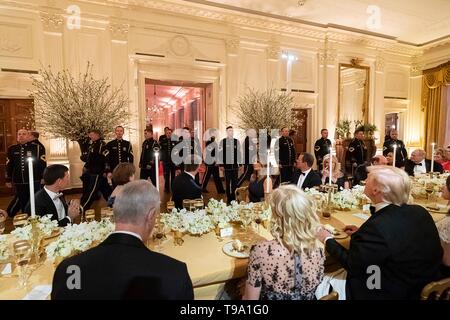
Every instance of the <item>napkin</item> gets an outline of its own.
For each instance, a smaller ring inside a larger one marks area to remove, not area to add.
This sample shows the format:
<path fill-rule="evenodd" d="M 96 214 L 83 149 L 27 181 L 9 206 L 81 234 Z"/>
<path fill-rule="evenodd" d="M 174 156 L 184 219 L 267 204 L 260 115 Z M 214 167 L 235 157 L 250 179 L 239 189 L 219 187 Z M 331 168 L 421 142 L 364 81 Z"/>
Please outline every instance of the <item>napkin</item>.
<path fill-rule="evenodd" d="M 329 224 L 326 224 L 322 226 L 326 229 L 326 230 L 332 234 L 334 234 L 335 230 L 335 228 Z"/>
<path fill-rule="evenodd" d="M 367 214 L 359 213 L 355 213 L 357 214 L 353 214 L 353 216 L 357 217 L 363 220 L 367 220 L 370 216 Z"/>
<path fill-rule="evenodd" d="M 8 263 L 8 265 L 7 263 L 1 273 L 3 275 L 7 275 L 12 273 L 12 268 L 11 263 Z"/>
<path fill-rule="evenodd" d="M 52 289 L 52 285 L 39 285 L 35 287 L 21 300 L 46 300 L 50 294 Z"/>

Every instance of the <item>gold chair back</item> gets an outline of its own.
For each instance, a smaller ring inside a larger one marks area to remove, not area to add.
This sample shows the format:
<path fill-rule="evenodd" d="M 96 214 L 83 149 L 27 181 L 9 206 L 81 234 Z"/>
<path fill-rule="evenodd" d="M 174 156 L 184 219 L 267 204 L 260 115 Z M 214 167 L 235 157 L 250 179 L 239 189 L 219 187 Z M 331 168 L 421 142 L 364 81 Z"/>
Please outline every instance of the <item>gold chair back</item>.
<path fill-rule="evenodd" d="M 326 295 L 319 299 L 320 300 L 339 300 L 339 295 L 336 291 L 332 291 L 330 294 Z"/>
<path fill-rule="evenodd" d="M 240 187 L 235 190 L 236 201 L 239 203 L 242 202 L 248 202 L 248 187 Z"/>
<path fill-rule="evenodd" d="M 446 278 L 439 281 L 428 283 L 430 284 L 426 285 L 422 291 L 421 296 L 421 300 L 450 300 L 450 278 Z"/>

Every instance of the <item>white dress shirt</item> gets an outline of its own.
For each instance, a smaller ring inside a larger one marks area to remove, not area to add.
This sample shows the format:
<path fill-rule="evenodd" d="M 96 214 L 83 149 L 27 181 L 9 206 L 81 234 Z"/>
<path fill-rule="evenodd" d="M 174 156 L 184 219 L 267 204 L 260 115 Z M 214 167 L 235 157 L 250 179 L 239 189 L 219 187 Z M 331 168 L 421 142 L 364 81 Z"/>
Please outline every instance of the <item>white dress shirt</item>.
<path fill-rule="evenodd" d="M 195 176 L 190 173 L 186 171 L 183 171 L 190 176 L 195 180 Z"/>
<path fill-rule="evenodd" d="M 44 189 L 52 200 L 54 204 L 58 214 L 58 222 L 66 217 L 66 215 L 63 203 L 60 197 L 61 197 L 61 194 L 57 193 L 54 192 L 48 189 L 44 186 Z"/>
<path fill-rule="evenodd" d="M 414 167 L 414 175 L 416 175 L 426 173 L 426 165 L 425 160 L 422 160 L 421 163 L 421 165 L 416 164 Z"/>
<path fill-rule="evenodd" d="M 299 179 L 297 185 L 298 188 L 302 188 L 302 186 L 305 180 L 307 175 L 310 173 L 311 169 L 311 168 L 309 169 L 301 174 L 300 173 Z"/>

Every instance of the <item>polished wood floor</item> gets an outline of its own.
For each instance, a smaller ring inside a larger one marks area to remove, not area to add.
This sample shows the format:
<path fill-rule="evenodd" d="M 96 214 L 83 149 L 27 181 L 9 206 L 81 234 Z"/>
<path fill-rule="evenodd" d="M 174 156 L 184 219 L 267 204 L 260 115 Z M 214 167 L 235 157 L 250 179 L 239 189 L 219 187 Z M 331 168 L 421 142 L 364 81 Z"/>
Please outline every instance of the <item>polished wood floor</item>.
<path fill-rule="evenodd" d="M 222 199 L 226 202 L 226 198 L 225 194 L 218 194 L 213 180 L 212 177 L 208 184 L 207 191 L 208 189 L 209 193 L 203 193 L 203 197 L 206 204 L 210 198 L 214 198 L 219 200 Z M 95 201 L 91 207 L 96 210 L 96 216 L 98 220 L 100 216 L 100 209 L 107 206 L 107 202 L 101 196 L 100 199 Z M 166 193 L 162 190 L 160 191 L 161 199 L 160 211 L 163 212 L 166 210 L 166 206 L 167 202 L 171 199 L 171 193 Z M 0 197 L 0 209 L 6 210 L 9 204 L 13 197 Z M 5 233 L 9 233 L 13 229 L 12 220 L 11 218 L 8 218 L 6 224 Z M 69 194 L 65 196 L 67 201 L 74 199 L 80 199 L 82 194 Z M 162 176 L 160 178 L 160 186 L 164 186 L 164 180 Z"/>

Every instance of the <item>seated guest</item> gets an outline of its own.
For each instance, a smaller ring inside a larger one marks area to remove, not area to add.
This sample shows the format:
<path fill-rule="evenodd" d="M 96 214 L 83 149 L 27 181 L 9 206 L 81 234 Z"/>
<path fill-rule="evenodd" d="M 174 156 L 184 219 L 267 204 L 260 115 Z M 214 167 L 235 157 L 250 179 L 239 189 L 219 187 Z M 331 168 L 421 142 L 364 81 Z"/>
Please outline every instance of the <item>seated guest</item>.
<path fill-rule="evenodd" d="M 302 152 L 298 157 L 296 161 L 296 171 L 292 180 L 291 179 L 291 184 L 295 184 L 299 188 L 303 189 L 308 188 L 312 188 L 316 186 L 320 186 L 321 180 L 319 174 L 312 169 L 314 162 L 314 157 L 311 153 Z"/>
<path fill-rule="evenodd" d="M 343 172 L 337 169 L 338 160 L 337 159 L 333 154 L 332 159 L 332 183 L 337 185 L 339 189 L 349 189 L 349 184 Z M 321 178 L 321 183 L 322 185 L 330 183 L 329 182 L 329 160 L 330 156 L 329 154 L 324 156 L 322 164 L 322 168 L 323 168 L 320 174 Z"/>
<path fill-rule="evenodd" d="M 426 154 L 424 150 L 420 149 L 415 149 L 411 154 L 411 159 L 409 159 L 405 162 L 405 166 L 404 170 L 409 174 L 407 175 L 413 176 L 430 172 L 431 168 L 431 160 L 425 159 Z M 436 172 L 443 173 L 443 169 L 441 164 L 434 162 L 434 167 L 433 171 Z"/>
<path fill-rule="evenodd" d="M 133 164 L 126 162 L 122 162 L 117 165 L 113 171 L 112 178 L 113 182 L 116 186 L 108 200 L 108 207 L 113 207 L 114 202 L 117 195 L 123 188 L 123 186 L 129 182 L 134 180 L 135 174 L 135 168 Z"/>
<path fill-rule="evenodd" d="M 450 162 L 448 158 L 446 156 L 446 152 L 444 148 L 437 148 L 435 151 L 434 155 L 434 159 L 436 163 L 438 163 L 442 166 L 444 171 L 450 171 Z"/>
<path fill-rule="evenodd" d="M 389 152 L 386 154 L 386 158 L 387 162 L 386 165 L 391 166 L 393 165 L 393 152 Z"/>
<path fill-rule="evenodd" d="M 443 163 L 443 167 L 445 171 L 450 172 L 450 146 L 447 146 L 444 150 L 444 155 L 446 159 L 446 162 Z"/>
<path fill-rule="evenodd" d="M 351 236 L 349 249 L 345 248 L 336 241 L 329 232 L 322 227 L 317 234 L 318 239 L 326 245 L 326 251 L 340 263 L 347 272 L 346 285 L 346 292 L 348 299 L 381 299 L 385 300 L 398 299 L 419 299 L 421 291 L 425 285 L 432 281 L 439 279 L 442 256 L 442 249 L 436 227 L 430 214 L 422 206 L 406 204 L 410 195 L 411 181 L 403 170 L 394 167 L 384 166 L 369 167 L 369 173 L 364 192 L 370 199 L 374 206 L 371 210 L 372 215 L 359 229 L 354 226 L 346 227 Z M 369 271 L 375 265 L 380 279 L 375 281 L 374 271 Z"/>
<path fill-rule="evenodd" d="M 69 170 L 66 166 L 59 164 L 54 164 L 45 168 L 43 174 L 44 188 L 35 193 L 35 209 L 36 215 L 42 216 L 50 214 L 52 215 L 52 220 L 57 220 L 59 226 L 65 226 L 72 223 L 75 218 L 79 216 L 80 210 L 79 201 L 74 199 L 70 201 L 68 206 L 65 200 L 64 196 L 61 192 L 70 184 L 70 179 Z M 24 212 L 31 213 L 30 203 L 28 203 Z"/>
<path fill-rule="evenodd" d="M 438 222 L 437 225 L 441 242 L 444 252 L 442 262 L 444 266 L 442 271 L 444 277 L 450 277 L 450 210 L 446 217 Z M 450 200 L 450 175 L 446 181 L 443 191 L 442 195 L 445 200 Z"/>
<path fill-rule="evenodd" d="M 299 189 L 292 185 L 283 185 L 273 191 L 270 202 L 272 209 L 271 230 L 274 240 L 261 242 L 252 247 L 248 267 L 248 277 L 243 298 L 247 300 L 310 300 L 315 299 L 315 292 L 323 277 L 325 256 L 323 246 L 313 237 L 320 224 L 315 208 L 314 202 Z"/>
<path fill-rule="evenodd" d="M 152 231 L 160 204 L 159 193 L 148 180 L 139 180 L 126 184 L 116 198 L 114 206 L 115 231 L 104 241 L 99 245 L 75 256 L 66 259 L 58 266 L 54 274 L 51 298 L 57 300 L 142 299 L 174 300 L 181 299 L 190 300 L 194 299 L 192 283 L 187 270 L 186 264 L 165 255 L 149 250 L 145 245 Z M 78 266 L 80 274 L 79 288 L 67 288 L 73 276 L 72 266 Z"/>
<path fill-rule="evenodd" d="M 266 182 L 267 178 L 267 167 L 262 167 L 260 163 L 256 163 L 252 166 L 254 166 L 254 171 L 250 178 L 250 182 L 248 186 L 249 202 L 259 202 L 264 201 L 265 195 L 268 187 L 270 193 L 273 187 L 272 184 L 272 179 L 269 179 L 269 187 Z"/>
<path fill-rule="evenodd" d="M 177 209 L 181 209 L 183 208 L 182 204 L 184 199 L 191 199 L 202 198 L 202 187 L 195 182 L 195 175 L 201 171 L 200 164 L 202 159 L 197 156 L 191 156 L 191 161 L 184 162 L 184 171 L 175 177 L 172 188 L 172 198 Z"/>
<path fill-rule="evenodd" d="M 356 168 L 353 181 L 354 185 L 358 184 L 362 181 L 365 181 L 367 178 L 367 173 L 368 175 L 367 169 L 369 166 L 380 165 L 386 165 L 388 161 L 387 160 L 384 156 L 380 155 L 375 155 L 371 160 L 370 164 L 368 165 L 365 163 L 361 165 L 360 165 Z M 391 164 L 392 166 L 392 161 Z"/>

